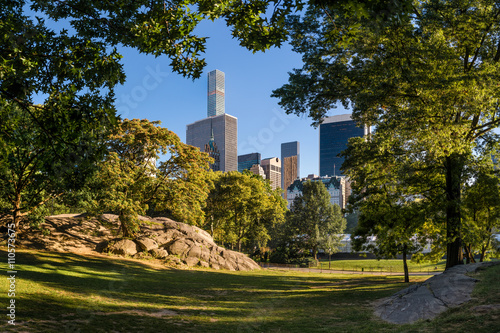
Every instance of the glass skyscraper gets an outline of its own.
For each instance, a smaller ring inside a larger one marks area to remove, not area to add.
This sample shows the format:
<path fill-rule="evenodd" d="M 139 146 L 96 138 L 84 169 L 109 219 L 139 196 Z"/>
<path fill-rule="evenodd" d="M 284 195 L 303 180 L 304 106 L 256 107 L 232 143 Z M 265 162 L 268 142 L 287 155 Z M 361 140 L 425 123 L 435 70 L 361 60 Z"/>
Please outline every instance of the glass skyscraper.
<path fill-rule="evenodd" d="M 214 70 L 208 73 L 208 82 L 207 113 L 207 117 L 217 116 L 225 113 L 225 73 L 218 70 Z"/>
<path fill-rule="evenodd" d="M 249 153 L 251 154 L 239 155 L 238 158 L 238 171 L 241 172 L 244 170 L 250 170 L 251 167 L 256 164 L 259 165 L 261 164 L 261 154 L 259 153 Z"/>
<path fill-rule="evenodd" d="M 320 176 L 342 176 L 341 168 L 344 158 L 338 155 L 347 148 L 348 139 L 354 137 L 361 137 L 368 134 L 371 131 L 369 127 L 362 128 L 355 125 L 357 124 L 351 119 L 351 114 L 344 114 L 325 118 L 323 122 L 319 127 L 319 170 Z"/>

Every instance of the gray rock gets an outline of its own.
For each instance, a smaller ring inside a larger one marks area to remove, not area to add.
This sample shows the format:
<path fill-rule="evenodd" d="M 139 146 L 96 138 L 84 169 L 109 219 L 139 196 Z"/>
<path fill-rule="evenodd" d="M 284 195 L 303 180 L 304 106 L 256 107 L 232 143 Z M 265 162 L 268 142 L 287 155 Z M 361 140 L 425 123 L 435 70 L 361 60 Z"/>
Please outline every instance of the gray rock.
<path fill-rule="evenodd" d="M 137 252 L 141 251 L 140 247 L 133 241 L 128 239 L 121 239 L 123 240 L 119 240 L 113 244 L 109 247 L 109 251 L 112 253 L 120 255 L 124 255 L 132 256 L 136 254 Z"/>
<path fill-rule="evenodd" d="M 184 260 L 187 266 L 191 267 L 196 265 L 200 262 L 199 258 L 195 257 L 186 257 Z"/>
<path fill-rule="evenodd" d="M 147 252 L 156 258 L 164 259 L 174 265 L 183 266 L 183 265 L 192 266 L 210 267 L 214 269 L 239 270 L 252 270 L 261 268 L 255 262 L 242 253 L 225 249 L 216 245 L 209 233 L 197 227 L 174 221 L 167 218 L 152 218 L 140 217 L 143 221 L 148 222 L 141 226 L 139 237 L 135 240 L 136 246 L 132 245 L 134 242 L 127 240 L 121 240 L 111 247 L 106 247 L 109 251 L 116 254 L 133 256 L 138 252 Z M 105 217 L 109 220 L 117 220 L 111 215 Z M 105 248 L 104 243 L 100 248 Z M 125 242 L 128 246 L 125 250 Z"/>
<path fill-rule="evenodd" d="M 178 239 L 166 247 L 170 253 L 174 255 L 178 255 L 182 257 L 190 250 L 193 244 L 193 242 L 189 240 L 185 239 Z"/>
<path fill-rule="evenodd" d="M 151 255 L 155 258 L 159 259 L 163 259 L 167 258 L 169 254 L 168 253 L 165 249 L 161 248 L 156 248 L 149 251 Z"/>
<path fill-rule="evenodd" d="M 210 266 L 206 261 L 200 260 L 199 262 L 199 266 L 205 268 L 209 268 Z"/>
<path fill-rule="evenodd" d="M 150 238 L 140 238 L 136 240 L 135 241 L 143 251 L 147 251 L 148 252 L 154 249 L 158 248 L 158 246 L 157 242 Z"/>
<path fill-rule="evenodd" d="M 480 264 L 463 265 L 457 266 L 447 270 L 443 273 L 432 277 L 423 283 L 411 286 L 389 297 L 376 302 L 374 314 L 387 322 L 398 324 L 405 324 L 414 322 L 420 320 L 432 319 L 445 310 L 458 306 L 470 300 L 472 291 L 477 280 L 465 275 L 466 273 L 473 272 L 482 267 L 492 266 L 490 263 L 478 263 Z"/>

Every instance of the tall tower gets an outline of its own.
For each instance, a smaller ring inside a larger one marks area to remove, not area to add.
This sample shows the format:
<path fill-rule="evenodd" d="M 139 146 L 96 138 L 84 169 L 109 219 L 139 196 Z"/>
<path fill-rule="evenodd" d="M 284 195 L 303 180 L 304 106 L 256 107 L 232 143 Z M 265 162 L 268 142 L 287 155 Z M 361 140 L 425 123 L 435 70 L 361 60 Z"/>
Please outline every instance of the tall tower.
<path fill-rule="evenodd" d="M 319 127 L 319 170 L 320 176 L 342 176 L 341 168 L 344 158 L 338 155 L 347 148 L 348 139 L 354 137 L 362 137 L 370 133 L 370 128 L 366 126 L 363 128 L 358 126 L 351 118 L 351 114 L 344 114 L 325 118 Z"/>
<path fill-rule="evenodd" d="M 281 145 L 281 186 L 284 191 L 283 194 L 284 198 L 286 199 L 287 190 L 288 186 L 292 184 L 300 175 L 300 144 L 297 140 L 293 142 L 283 143 Z"/>
<path fill-rule="evenodd" d="M 200 148 L 201 151 L 205 151 L 210 154 L 217 161 L 216 157 L 218 157 L 218 166 L 215 162 L 212 167 L 224 172 L 229 171 L 236 171 L 238 168 L 237 143 L 237 118 L 225 113 L 224 94 L 224 81 L 225 75 L 223 71 L 215 70 L 208 73 L 208 97 L 207 118 L 196 121 L 186 126 L 186 143 L 193 146 Z"/>
<path fill-rule="evenodd" d="M 214 70 L 208 73 L 208 82 L 207 113 L 207 117 L 210 117 L 225 114 L 225 76 L 224 72 L 218 70 Z"/>

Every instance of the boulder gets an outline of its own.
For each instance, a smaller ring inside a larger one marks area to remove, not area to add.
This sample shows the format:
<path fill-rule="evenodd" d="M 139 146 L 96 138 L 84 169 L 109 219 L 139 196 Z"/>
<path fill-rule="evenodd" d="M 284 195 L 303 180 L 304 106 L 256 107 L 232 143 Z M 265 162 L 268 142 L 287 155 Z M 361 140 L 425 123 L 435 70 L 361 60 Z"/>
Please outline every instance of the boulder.
<path fill-rule="evenodd" d="M 389 297 L 376 302 L 375 307 L 375 315 L 388 322 L 398 324 L 403 324 L 412 323 L 419 320 L 431 319 L 449 308 L 455 307 L 467 302 L 471 299 L 471 293 L 477 280 L 464 274 L 470 272 L 474 272 L 481 267 L 493 265 L 489 262 L 466 265 L 462 265 L 450 268 L 443 273 L 432 277 L 423 283 L 411 286 Z"/>
<path fill-rule="evenodd" d="M 189 240 L 185 239 L 178 239 L 173 242 L 165 247 L 169 252 L 170 253 L 174 255 L 178 255 L 182 257 L 184 257 L 186 253 L 190 250 L 193 244 L 193 242 Z"/>
<path fill-rule="evenodd" d="M 150 238 L 138 238 L 140 239 L 136 239 L 135 241 L 139 246 L 142 250 L 148 252 L 159 247 L 156 241 Z"/>
<path fill-rule="evenodd" d="M 149 251 L 151 255 L 155 258 L 159 259 L 163 259 L 167 258 L 169 254 L 168 253 L 164 248 L 156 248 Z"/>
<path fill-rule="evenodd" d="M 120 255 L 127 256 L 132 256 L 136 254 L 137 252 L 141 251 L 140 247 L 133 241 L 128 239 L 121 239 L 116 242 L 109 247 L 109 252 Z"/>
<path fill-rule="evenodd" d="M 196 265 L 200 262 L 199 258 L 195 257 L 186 257 L 184 260 L 187 266 L 191 267 Z"/>

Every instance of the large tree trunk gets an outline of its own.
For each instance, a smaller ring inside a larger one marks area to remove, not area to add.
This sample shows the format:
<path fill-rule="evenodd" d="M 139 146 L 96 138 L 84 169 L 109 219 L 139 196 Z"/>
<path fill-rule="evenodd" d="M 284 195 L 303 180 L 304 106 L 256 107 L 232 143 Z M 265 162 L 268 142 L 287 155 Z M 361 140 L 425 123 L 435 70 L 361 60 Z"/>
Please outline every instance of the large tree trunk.
<path fill-rule="evenodd" d="M 404 273 L 404 281 L 405 283 L 409 283 L 409 271 L 407 261 L 407 247 L 406 243 L 403 247 L 403 255 Z"/>
<path fill-rule="evenodd" d="M 462 242 L 461 235 L 461 220 L 460 205 L 462 162 L 462 157 L 456 154 L 446 158 L 446 214 L 447 248 L 447 254 L 446 269 L 453 267 L 453 266 L 463 264 Z"/>
<path fill-rule="evenodd" d="M 19 230 L 19 224 L 21 220 L 22 213 L 21 212 L 21 194 L 20 192 L 15 194 L 14 205 L 12 214 L 13 218 L 13 222 L 15 227 L 16 232 L 20 231 Z"/>

